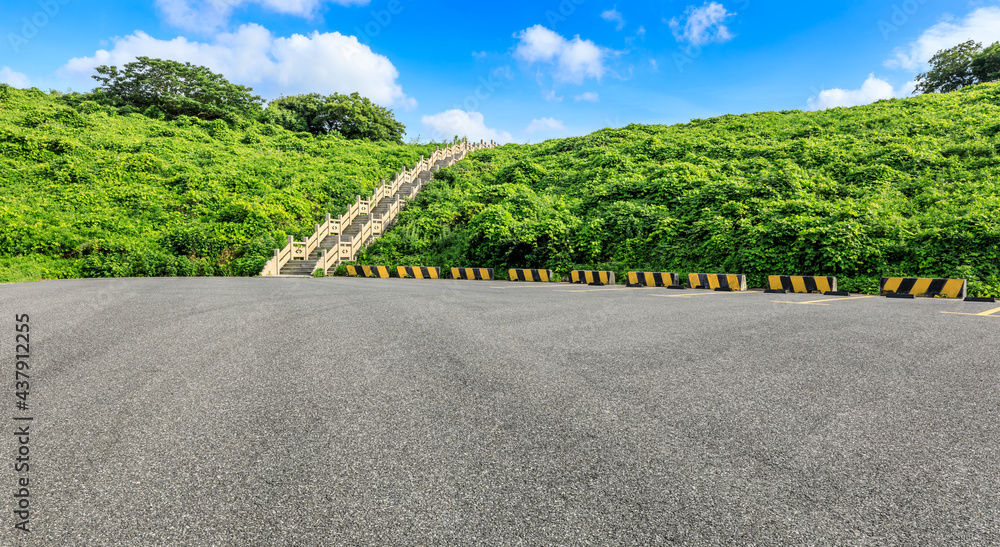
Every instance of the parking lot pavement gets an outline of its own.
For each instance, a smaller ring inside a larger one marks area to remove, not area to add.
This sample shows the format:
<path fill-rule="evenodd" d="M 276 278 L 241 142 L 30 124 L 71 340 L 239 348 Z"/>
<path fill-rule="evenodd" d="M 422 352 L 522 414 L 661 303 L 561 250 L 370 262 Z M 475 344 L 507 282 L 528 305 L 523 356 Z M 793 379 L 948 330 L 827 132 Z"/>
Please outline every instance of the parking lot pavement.
<path fill-rule="evenodd" d="M 76 280 L 0 286 L 3 375 L 14 378 L 15 315 L 31 315 L 31 545 L 300 545 L 467 544 L 654 545 L 1000 545 L 1000 362 L 998 305 L 934 299 L 892 300 L 876 297 L 834 297 L 473 281 L 325 278 Z M 4 489 L 15 491 L 17 437 L 3 435 Z M 3 546 L 15 540 L 14 498 L 6 497 Z M 14 411 L 15 395 L 10 381 L 0 402 Z"/>

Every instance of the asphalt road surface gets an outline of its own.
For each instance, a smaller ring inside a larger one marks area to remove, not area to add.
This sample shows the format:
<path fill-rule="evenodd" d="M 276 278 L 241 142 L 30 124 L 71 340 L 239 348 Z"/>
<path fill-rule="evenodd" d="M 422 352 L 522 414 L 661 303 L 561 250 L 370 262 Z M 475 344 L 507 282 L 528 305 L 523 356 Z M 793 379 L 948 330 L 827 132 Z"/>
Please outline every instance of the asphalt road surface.
<path fill-rule="evenodd" d="M 563 284 L 325 278 L 321 279 L 194 279 L 76 280 L 0 286 L 0 397 L 2 428 L 2 545 L 84 545 L 999 545 L 1000 537 L 1000 312 L 997 305 L 947 301 L 586 287 Z M 30 340 L 28 409 L 17 409 L 15 328 L 20 314 L 29 314 Z M 19 485 L 20 478 L 29 478 L 29 535 L 16 529 Z M 28 424 L 29 473 L 14 471 L 24 425 Z"/>

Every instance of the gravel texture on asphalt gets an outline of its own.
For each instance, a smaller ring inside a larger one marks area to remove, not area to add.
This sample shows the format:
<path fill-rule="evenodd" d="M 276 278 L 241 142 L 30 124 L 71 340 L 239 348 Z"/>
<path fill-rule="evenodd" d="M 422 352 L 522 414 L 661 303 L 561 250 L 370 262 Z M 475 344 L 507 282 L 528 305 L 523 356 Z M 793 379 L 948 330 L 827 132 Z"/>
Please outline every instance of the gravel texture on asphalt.
<path fill-rule="evenodd" d="M 941 313 L 981 313 L 998 305 L 939 300 L 834 299 L 813 295 L 780 295 L 477 281 L 259 279 L 71 280 L 0 286 L 0 354 L 5 378 L 14 378 L 14 315 L 28 313 L 31 327 L 31 535 L 14 533 L 13 498 L 4 495 L 2 545 L 174 545 L 999 545 L 1000 533 L 1000 317 Z M 3 492 L 14 490 L 15 437 L 2 435 Z M 0 395 L 6 429 L 13 429 L 14 388 L 9 380 Z"/>

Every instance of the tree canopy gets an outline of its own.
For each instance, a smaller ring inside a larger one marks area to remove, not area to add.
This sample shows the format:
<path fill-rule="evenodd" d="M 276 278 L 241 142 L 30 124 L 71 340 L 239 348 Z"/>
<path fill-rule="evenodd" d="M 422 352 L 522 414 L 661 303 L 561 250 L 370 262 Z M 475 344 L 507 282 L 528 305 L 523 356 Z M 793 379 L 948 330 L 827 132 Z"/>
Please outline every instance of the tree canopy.
<path fill-rule="evenodd" d="M 938 51 L 928 62 L 931 66 L 928 72 L 919 74 L 916 79 L 917 85 L 913 93 L 950 92 L 975 84 L 1000 80 L 1000 42 L 994 44 L 984 50 L 981 43 L 970 40 L 948 49 Z"/>
<path fill-rule="evenodd" d="M 973 74 L 980 82 L 988 82 L 1000 80 L 1000 41 L 992 45 L 973 57 L 970 67 Z"/>
<path fill-rule="evenodd" d="M 376 104 L 356 92 L 349 95 L 335 93 L 326 97 L 315 93 L 280 98 L 270 103 L 266 112 L 265 119 L 294 131 L 307 131 L 315 135 L 337 133 L 348 139 L 363 139 L 373 141 L 387 141 L 401 144 L 405 126 L 394 118 L 392 111 Z"/>
<path fill-rule="evenodd" d="M 222 119 L 233 121 L 239 118 L 255 118 L 262 110 L 263 98 L 252 94 L 252 89 L 229 82 L 226 78 L 202 66 L 138 56 L 137 60 L 121 67 L 103 65 L 96 68 L 98 74 L 92 77 L 102 84 L 99 89 L 107 99 L 116 104 L 133 107 L 155 117 L 161 112 L 168 118 L 175 118 L 182 115 L 197 117 L 205 120 Z"/>
<path fill-rule="evenodd" d="M 69 105 L 90 100 L 119 107 L 119 112 L 141 112 L 152 118 L 174 119 L 180 116 L 189 116 L 207 120 L 223 119 L 231 123 L 241 120 L 256 120 L 277 125 L 292 131 L 322 135 L 334 133 L 352 140 L 382 141 L 402 144 L 406 127 L 395 119 L 392 111 L 376 104 L 356 92 L 349 95 L 336 93 L 326 96 L 314 93 L 279 98 L 269 104 L 265 112 L 263 99 L 252 93 L 253 89 L 229 82 L 225 77 L 205 67 L 169 60 L 140 57 L 122 67 L 101 65 L 95 69 L 98 74 L 92 77 L 102 84 L 92 93 L 66 98 Z"/>

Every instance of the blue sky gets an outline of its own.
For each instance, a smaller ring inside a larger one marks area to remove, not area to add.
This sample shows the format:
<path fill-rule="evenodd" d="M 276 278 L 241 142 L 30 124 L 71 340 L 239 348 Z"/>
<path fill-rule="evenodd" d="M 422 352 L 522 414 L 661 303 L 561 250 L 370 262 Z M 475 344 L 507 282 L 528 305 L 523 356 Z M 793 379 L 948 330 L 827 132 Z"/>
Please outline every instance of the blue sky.
<path fill-rule="evenodd" d="M 823 108 L 864 104 L 883 98 L 906 96 L 933 52 L 970 39 L 990 43 L 1000 40 L 1000 0 L 909 0 L 806 3 L 762 0 L 666 1 L 538 0 L 530 2 L 427 2 L 419 0 L 169 0 L 85 2 L 81 0 L 25 0 L 0 6 L 0 81 L 21 87 L 85 90 L 93 88 L 93 66 L 125 63 L 141 55 L 203 64 L 269 99 L 282 95 L 357 91 L 390 108 L 408 128 L 407 137 L 425 141 L 458 135 L 509 142 L 533 142 L 635 123 L 670 124 L 730 113 Z"/>

